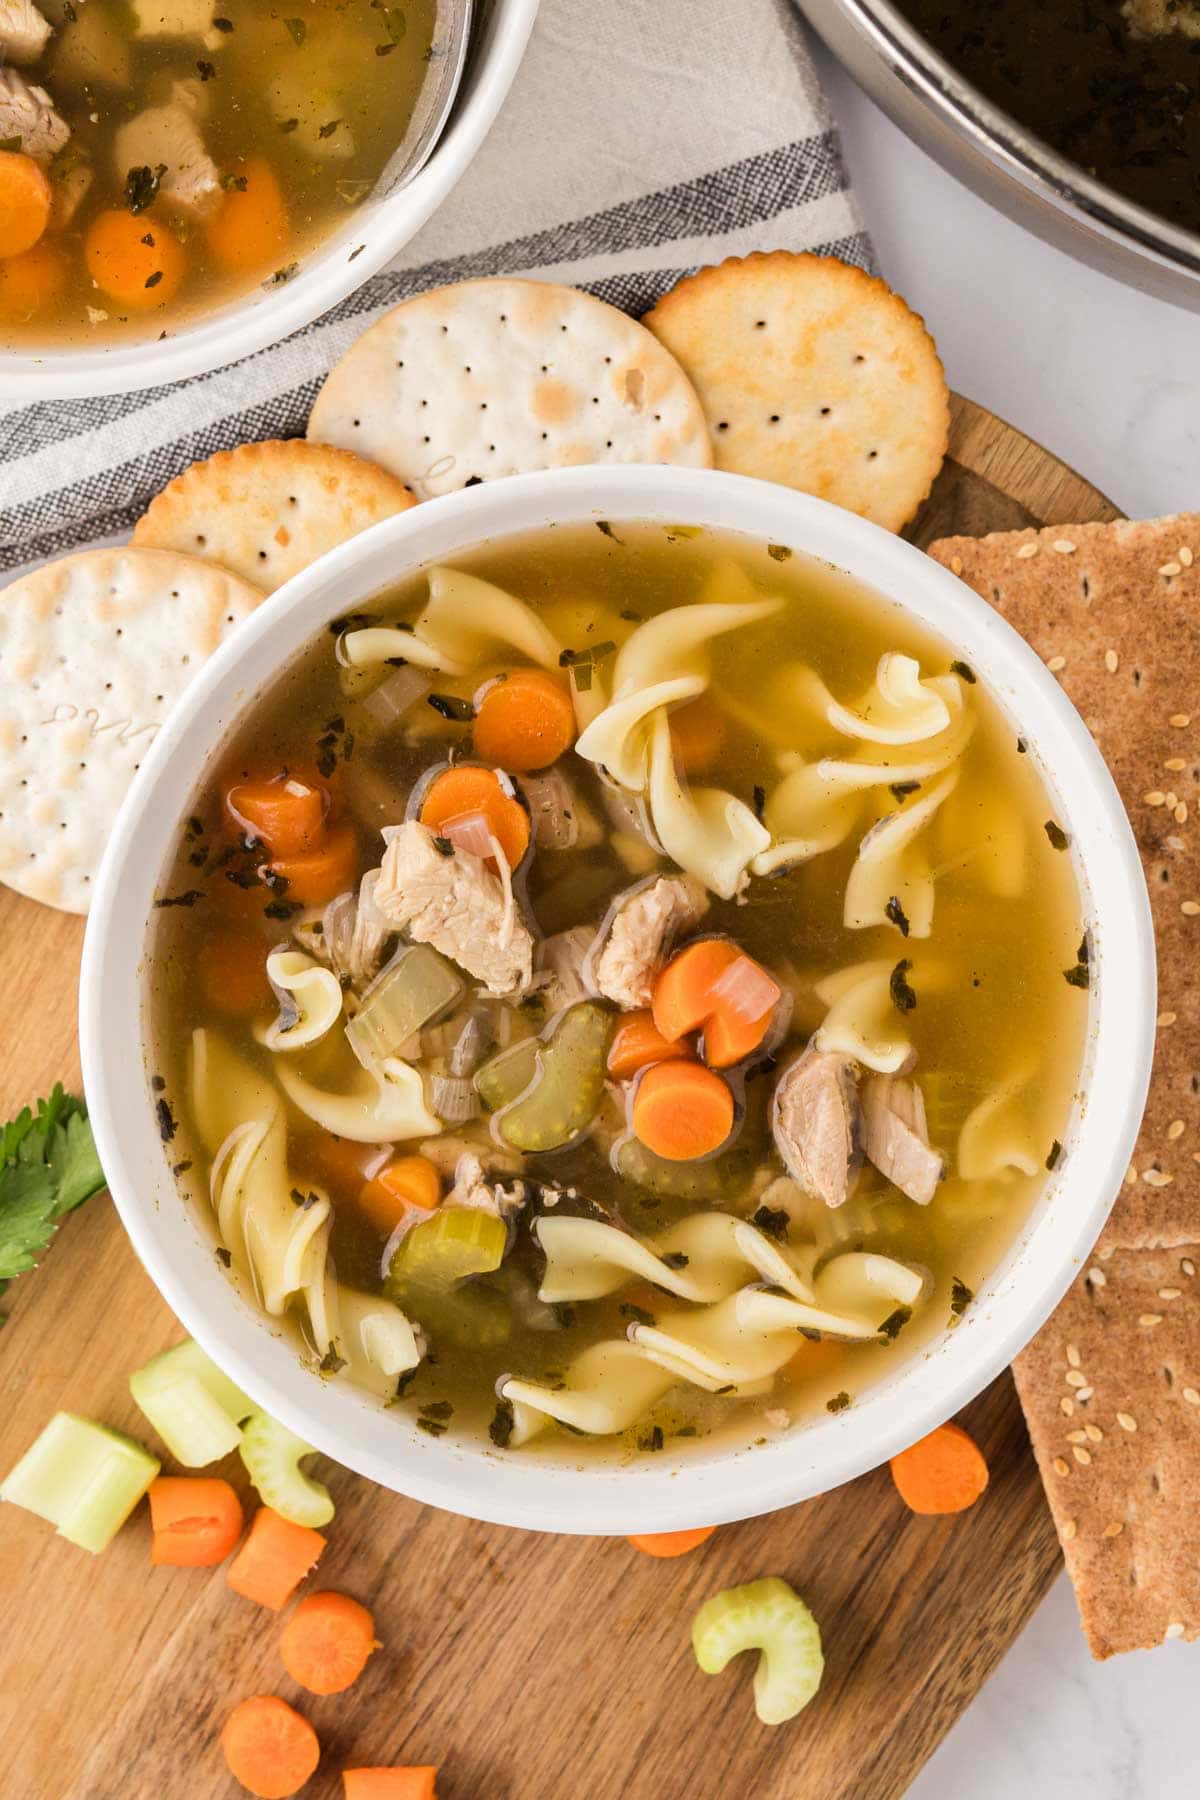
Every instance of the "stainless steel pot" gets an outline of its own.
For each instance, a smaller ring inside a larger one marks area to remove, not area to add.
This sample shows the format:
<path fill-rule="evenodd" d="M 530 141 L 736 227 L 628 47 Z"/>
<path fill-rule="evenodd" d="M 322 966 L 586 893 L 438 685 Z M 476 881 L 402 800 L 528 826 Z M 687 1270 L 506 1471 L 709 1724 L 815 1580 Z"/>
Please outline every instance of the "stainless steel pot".
<path fill-rule="evenodd" d="M 1200 312 L 1200 236 L 1165 221 L 1119 195 L 1047 146 L 968 84 L 886 0 L 796 0 L 807 18 L 846 68 L 898 126 L 944 168 L 992 204 L 1054 246 L 1129 285 Z"/>

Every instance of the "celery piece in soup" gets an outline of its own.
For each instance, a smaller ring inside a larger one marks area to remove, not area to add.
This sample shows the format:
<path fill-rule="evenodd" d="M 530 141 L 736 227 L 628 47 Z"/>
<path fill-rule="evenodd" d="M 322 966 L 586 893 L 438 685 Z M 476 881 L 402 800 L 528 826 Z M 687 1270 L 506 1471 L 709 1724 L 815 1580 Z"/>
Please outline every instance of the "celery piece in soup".
<path fill-rule="evenodd" d="M 354 1017 L 346 1026 L 346 1038 L 359 1061 L 366 1069 L 376 1069 L 384 1059 L 401 1054 L 402 1047 L 423 1027 L 457 1003 L 464 986 L 448 962 L 427 945 L 417 944 L 401 950 L 368 988 Z"/>

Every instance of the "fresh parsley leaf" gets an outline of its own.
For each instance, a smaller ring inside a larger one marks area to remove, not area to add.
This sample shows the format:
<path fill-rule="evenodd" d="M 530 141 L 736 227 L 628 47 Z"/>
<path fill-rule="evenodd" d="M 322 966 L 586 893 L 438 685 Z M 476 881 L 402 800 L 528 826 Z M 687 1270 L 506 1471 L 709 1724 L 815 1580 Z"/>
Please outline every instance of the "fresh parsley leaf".
<path fill-rule="evenodd" d="M 49 1097 L 38 1102 L 36 1112 L 28 1108 L 0 1129 L 0 1281 L 6 1281 L 33 1267 L 48 1244 L 60 1219 L 105 1186 L 84 1105 L 57 1085 Z"/>

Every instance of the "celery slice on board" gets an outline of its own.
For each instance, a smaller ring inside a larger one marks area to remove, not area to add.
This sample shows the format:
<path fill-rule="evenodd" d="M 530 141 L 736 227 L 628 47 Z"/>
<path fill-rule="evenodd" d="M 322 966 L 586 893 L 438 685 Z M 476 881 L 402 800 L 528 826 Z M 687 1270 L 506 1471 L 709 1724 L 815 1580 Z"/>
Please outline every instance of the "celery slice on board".
<path fill-rule="evenodd" d="M 306 1474 L 300 1466 L 302 1457 L 318 1454 L 312 1446 L 261 1411 L 254 1411 L 246 1422 L 241 1433 L 240 1453 L 251 1480 L 262 1501 L 286 1519 L 296 1524 L 317 1528 L 328 1523 L 334 1514 L 334 1503 L 326 1487 Z"/>
<path fill-rule="evenodd" d="M 159 1473 L 160 1464 L 137 1440 L 78 1415 L 59 1411 L 0 1486 L 0 1498 L 29 1511 L 55 1525 L 59 1535 L 94 1554 L 105 1549 Z"/>
<path fill-rule="evenodd" d="M 178 1463 L 194 1469 L 215 1462 L 239 1447 L 241 1441 L 240 1422 L 255 1410 L 252 1401 L 212 1362 L 194 1340 L 188 1339 L 156 1356 L 130 1376 L 130 1390 L 135 1401 Z"/>
<path fill-rule="evenodd" d="M 719 1593 L 704 1604 L 693 1622 L 692 1643 L 699 1667 L 708 1674 L 719 1674 L 736 1654 L 753 1648 L 761 1652 L 754 1683 L 756 1713 L 764 1724 L 779 1724 L 795 1716 L 810 1702 L 819 1687 L 824 1668 L 819 1628 L 810 1611 L 788 1583 L 777 1577 L 767 1577 Z"/>

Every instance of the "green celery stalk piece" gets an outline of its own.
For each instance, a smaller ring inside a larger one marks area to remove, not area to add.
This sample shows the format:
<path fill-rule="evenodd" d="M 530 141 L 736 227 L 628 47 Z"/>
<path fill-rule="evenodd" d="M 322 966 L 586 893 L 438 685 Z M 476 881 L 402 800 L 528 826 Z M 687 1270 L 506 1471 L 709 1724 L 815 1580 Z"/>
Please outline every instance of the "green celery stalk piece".
<path fill-rule="evenodd" d="M 535 1036 L 518 1041 L 491 1058 L 479 1069 L 475 1077 L 475 1086 L 488 1109 L 495 1112 L 519 1099 L 530 1086 L 538 1072 L 538 1053 L 541 1040 Z"/>
<path fill-rule="evenodd" d="M 541 1041 L 539 1076 L 529 1092 L 498 1114 L 498 1129 L 502 1137 L 515 1148 L 527 1152 L 546 1151 L 566 1145 L 580 1135 L 594 1119 L 604 1095 L 607 1054 L 615 1022 L 611 1011 L 589 1000 L 569 1008 L 554 1027 L 550 1038 Z"/>
<path fill-rule="evenodd" d="M 334 1515 L 334 1504 L 327 1488 L 307 1474 L 300 1466 L 302 1458 L 317 1454 L 315 1448 L 264 1412 L 253 1411 L 242 1428 L 240 1454 L 252 1482 L 262 1501 L 291 1522 L 314 1528 L 327 1524 Z"/>
<path fill-rule="evenodd" d="M 403 1304 L 402 1296 L 414 1288 L 446 1293 L 470 1276 L 492 1272 L 500 1267 L 508 1244 L 508 1227 L 494 1214 L 475 1207 L 448 1205 L 440 1208 L 406 1234 L 394 1253 L 387 1274 L 386 1291 Z"/>
<path fill-rule="evenodd" d="M 809 1609 L 785 1580 L 769 1576 L 716 1594 L 701 1607 L 693 1622 L 692 1641 L 697 1663 L 706 1674 L 719 1674 L 734 1656 L 749 1649 L 761 1652 L 754 1683 L 756 1713 L 763 1724 L 781 1724 L 801 1711 L 818 1691 L 824 1666 L 819 1627 Z"/>
<path fill-rule="evenodd" d="M 0 1486 L 0 1499 L 30 1511 L 54 1525 L 60 1536 L 93 1553 L 104 1551 L 158 1474 L 161 1464 L 135 1439 L 81 1416 L 58 1411 Z"/>
<path fill-rule="evenodd" d="M 224 1457 L 241 1445 L 240 1423 L 255 1410 L 253 1402 L 218 1368 L 194 1340 L 188 1339 L 156 1356 L 130 1376 L 130 1390 L 135 1401 L 177 1462 L 188 1468 L 203 1467 Z"/>

